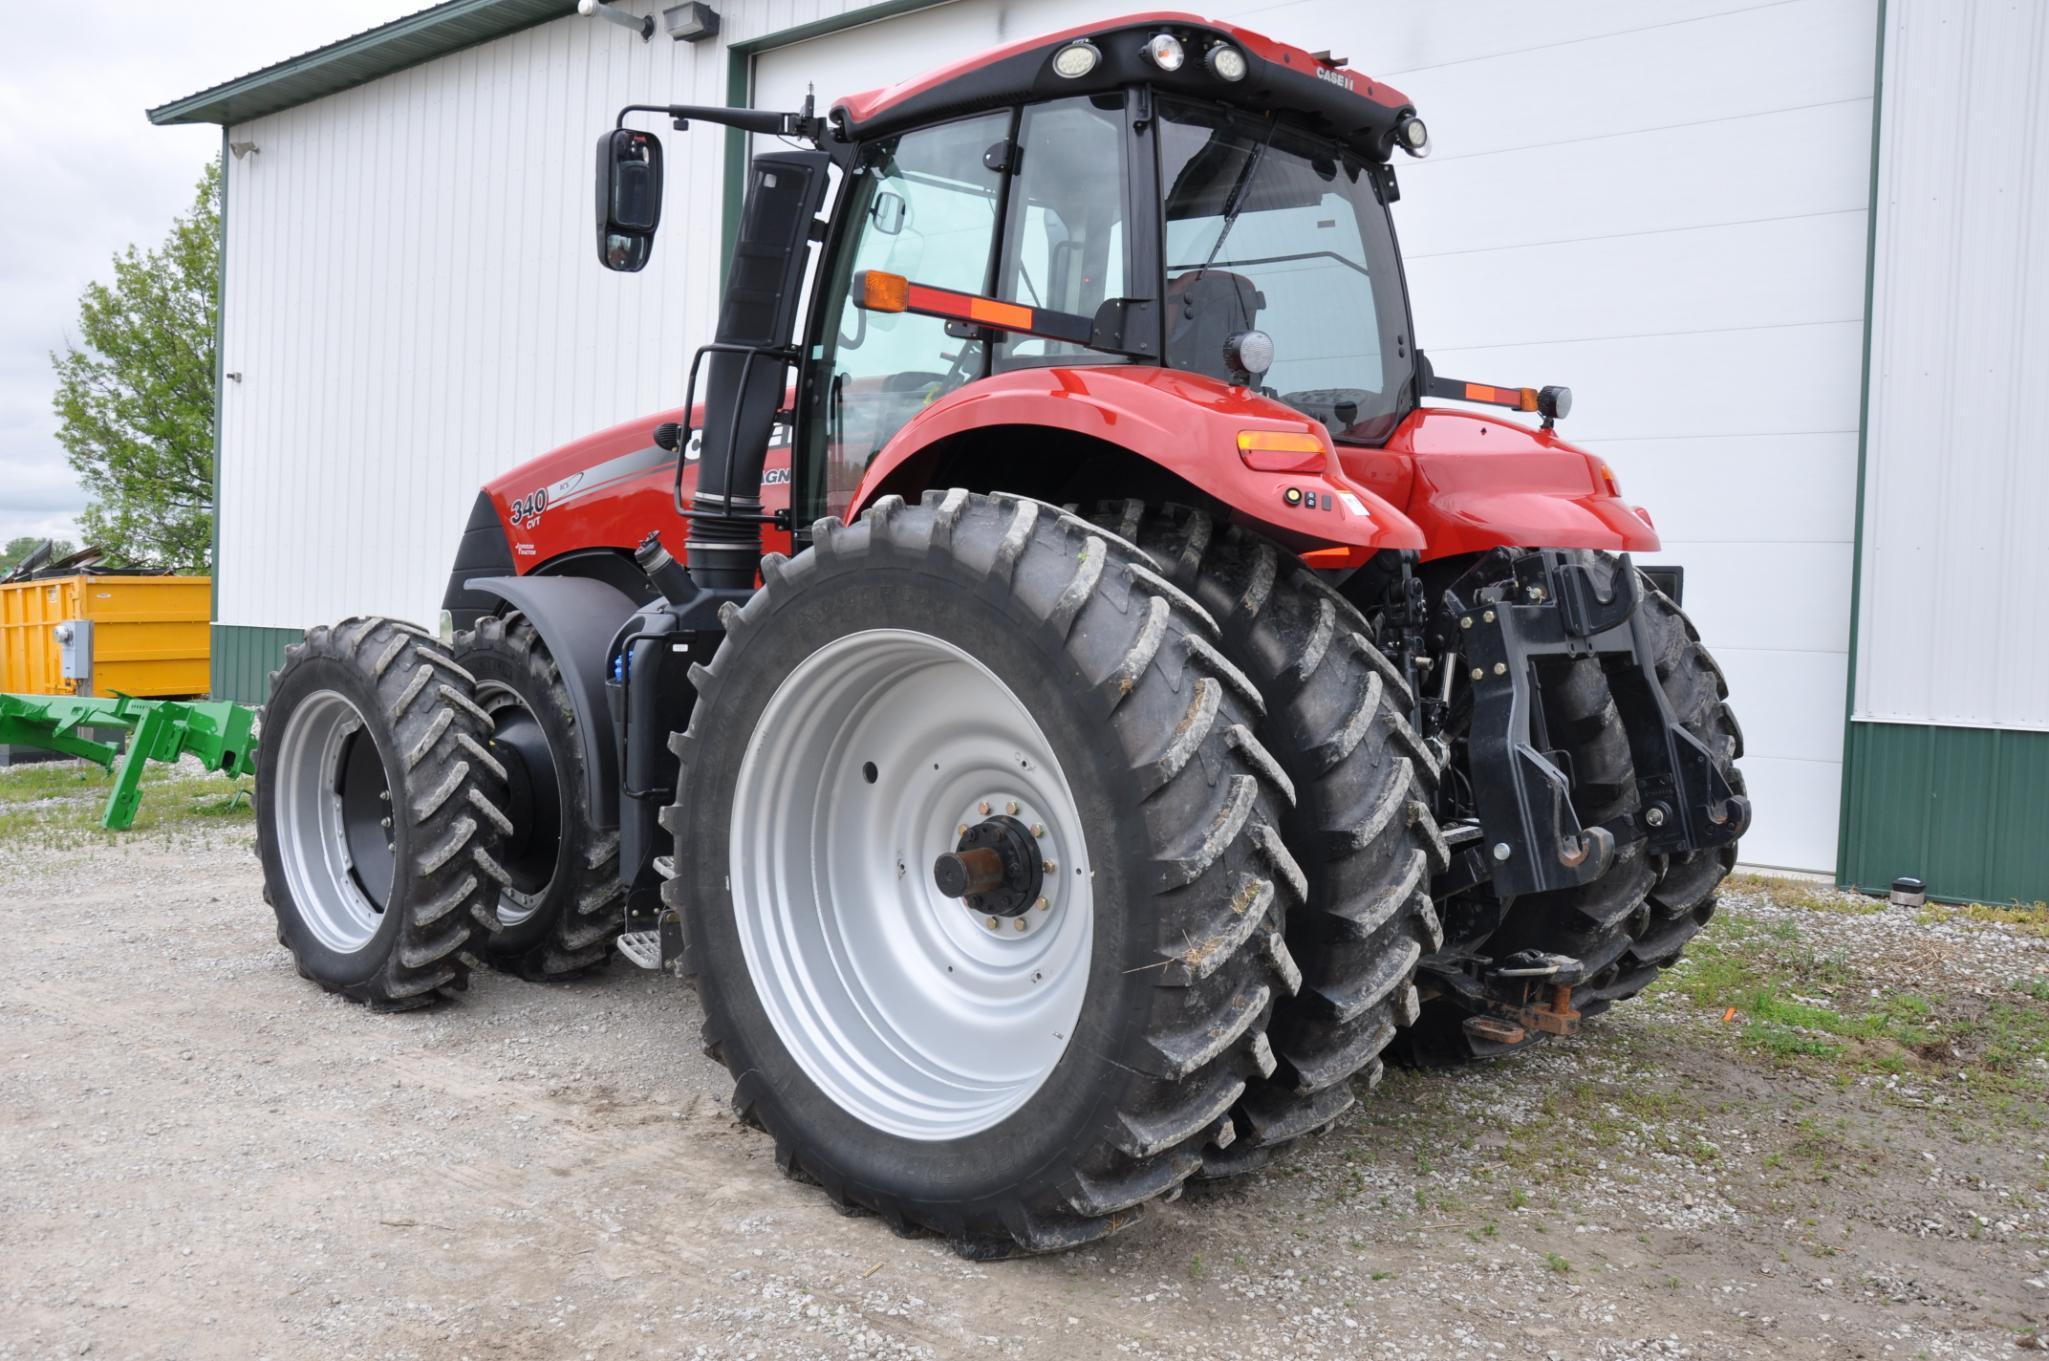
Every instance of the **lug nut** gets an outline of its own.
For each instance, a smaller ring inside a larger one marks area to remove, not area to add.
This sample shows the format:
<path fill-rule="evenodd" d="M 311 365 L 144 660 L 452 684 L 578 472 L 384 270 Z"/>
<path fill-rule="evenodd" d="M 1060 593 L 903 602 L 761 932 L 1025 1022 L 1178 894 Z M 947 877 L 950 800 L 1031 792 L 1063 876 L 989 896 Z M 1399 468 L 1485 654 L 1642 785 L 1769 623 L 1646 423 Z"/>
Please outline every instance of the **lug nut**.
<path fill-rule="evenodd" d="M 1042 896 L 1036 900 L 1035 907 L 1038 911 L 1046 911 L 1049 907 L 1049 902 L 1047 898 Z"/>
<path fill-rule="evenodd" d="M 1049 874 L 1056 871 L 1057 867 L 1056 862 L 1051 859 L 1046 859 L 1042 861 L 1042 871 Z"/>
<path fill-rule="evenodd" d="M 1470 615 L 1461 617 L 1460 624 L 1461 628 L 1469 630 L 1473 625 L 1472 617 Z"/>
<path fill-rule="evenodd" d="M 978 806 L 978 811 L 984 815 L 988 815 L 991 811 L 991 804 L 987 801 L 981 801 Z"/>
<path fill-rule="evenodd" d="M 1644 820 L 1647 825 L 1654 828 L 1660 827 L 1665 823 L 1666 815 L 1662 807 L 1654 805 L 1645 811 Z"/>
<path fill-rule="evenodd" d="M 390 817 L 386 817 L 381 820 L 381 825 L 384 829 L 389 830 L 393 827 L 393 822 Z"/>
<path fill-rule="evenodd" d="M 1019 932 L 1024 932 L 1027 928 L 1027 923 L 1024 918 L 1020 917 L 1013 920 L 1014 929 Z"/>
<path fill-rule="evenodd" d="M 1034 823 L 1030 829 L 1031 835 L 1036 838 L 1043 838 L 1046 834 L 1046 830 L 1043 824 L 1038 824 Z"/>
<path fill-rule="evenodd" d="M 1533 585 L 1528 588 L 1528 598 L 1533 602 L 1541 602 L 1547 597 L 1543 586 Z"/>
<path fill-rule="evenodd" d="M 1020 807 L 1019 803 L 1013 800 L 1006 803 L 1005 810 L 1007 815 L 1014 816 L 1020 811 Z"/>
<path fill-rule="evenodd" d="M 1000 929 L 999 924 L 999 918 L 992 916 L 985 919 L 989 929 L 994 930 Z"/>
<path fill-rule="evenodd" d="M 391 801 L 390 791 L 388 789 L 380 792 L 380 800 L 387 803 Z"/>

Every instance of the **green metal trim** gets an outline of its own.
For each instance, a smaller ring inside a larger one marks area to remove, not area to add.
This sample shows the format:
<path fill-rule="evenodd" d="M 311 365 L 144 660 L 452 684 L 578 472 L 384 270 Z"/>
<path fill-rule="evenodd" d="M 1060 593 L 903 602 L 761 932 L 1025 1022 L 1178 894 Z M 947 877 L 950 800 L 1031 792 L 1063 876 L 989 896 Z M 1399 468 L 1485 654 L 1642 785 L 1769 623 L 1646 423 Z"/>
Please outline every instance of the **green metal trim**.
<path fill-rule="evenodd" d="M 214 305 L 213 344 L 215 352 L 212 443 L 210 548 L 209 559 L 210 619 L 217 619 L 219 612 L 222 429 L 224 420 L 224 336 L 227 224 L 230 152 L 228 128 L 223 124 L 220 153 L 220 203 L 218 216 L 217 269 Z"/>
<path fill-rule="evenodd" d="M 1873 102 L 1867 217 L 1867 254 L 1864 305 L 1849 625 L 1844 716 L 1843 762 L 1840 779 L 1837 881 L 1844 886 L 1850 883 L 1850 831 L 1859 809 L 1853 797 L 1855 766 L 1855 702 L 1862 585 L 1862 569 L 1872 378 L 1877 224 L 1879 212 L 1879 180 L 1882 146 L 1883 70 L 1886 44 L 1887 0 L 1878 0 L 1875 42 Z"/>
<path fill-rule="evenodd" d="M 301 630 L 215 623 L 210 634 L 210 691 L 213 698 L 258 706 L 267 700 L 269 674 L 281 666 L 285 648 L 304 637 Z"/>
<path fill-rule="evenodd" d="M 1855 774 L 1850 803 L 1856 814 L 1846 831 L 1840 881 L 1845 887 L 1883 894 L 1896 876 L 1912 875 L 1925 880 L 1931 898 L 1951 902 L 2037 902 L 2049 899 L 2049 838 L 2042 837 L 2041 810 L 2049 804 L 2049 732 L 1873 722 L 1855 723 L 1846 755 Z"/>
<path fill-rule="evenodd" d="M 725 104 L 729 107 L 748 107 L 752 92 L 753 59 L 764 52 L 946 4 L 954 0 L 882 0 L 878 3 L 753 38 L 736 41 L 729 45 Z M 728 128 L 726 141 L 722 211 L 722 284 L 731 267 L 745 191 L 747 133 Z"/>
<path fill-rule="evenodd" d="M 243 122 L 358 86 L 394 72 L 574 13 L 575 0 L 447 0 L 443 3 L 147 111 L 151 123 L 158 125 Z"/>

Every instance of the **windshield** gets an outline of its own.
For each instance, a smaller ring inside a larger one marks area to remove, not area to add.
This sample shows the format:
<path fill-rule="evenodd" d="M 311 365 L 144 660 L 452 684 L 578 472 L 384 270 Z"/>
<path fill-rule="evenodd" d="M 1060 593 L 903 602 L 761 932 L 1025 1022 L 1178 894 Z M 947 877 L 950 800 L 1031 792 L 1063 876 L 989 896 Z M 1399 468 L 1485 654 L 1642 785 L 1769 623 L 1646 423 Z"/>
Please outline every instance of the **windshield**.
<path fill-rule="evenodd" d="M 1378 445 L 1386 439 L 1407 409 L 1414 368 L 1401 277 L 1387 217 L 1367 164 L 1313 138 L 1214 108 L 1162 102 L 1160 109 L 1161 182 L 1165 187 L 1167 363 L 1230 381 L 1222 353 L 1228 336 L 1253 327 L 1272 336 L 1277 354 L 1271 370 L 1258 381 L 1263 391 L 1312 416 L 1345 441 Z"/>

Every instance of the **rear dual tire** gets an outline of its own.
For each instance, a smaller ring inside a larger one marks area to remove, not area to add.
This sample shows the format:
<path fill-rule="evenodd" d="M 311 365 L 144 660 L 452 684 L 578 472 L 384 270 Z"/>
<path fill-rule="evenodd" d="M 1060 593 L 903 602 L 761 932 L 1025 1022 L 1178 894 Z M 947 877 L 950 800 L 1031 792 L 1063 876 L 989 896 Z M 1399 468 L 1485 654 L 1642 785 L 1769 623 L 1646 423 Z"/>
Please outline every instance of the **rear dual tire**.
<path fill-rule="evenodd" d="M 784 1171 L 900 1228 L 936 1231 L 975 1258 L 1064 1249 L 1121 1229 L 1203 1166 L 1206 1150 L 1237 1138 L 1233 1107 L 1276 1068 L 1265 1030 L 1274 1003 L 1300 980 L 1281 931 L 1299 872 L 1281 839 L 1287 780 L 1254 735 L 1259 694 L 1221 654 L 1205 613 L 1116 538 L 1037 502 L 954 491 L 911 505 L 887 497 L 855 526 L 823 520 L 807 553 L 764 561 L 764 588 L 727 618 L 728 634 L 709 667 L 692 672 L 701 698 L 684 738 L 678 802 L 665 818 L 685 877 L 669 884 L 704 1009 L 706 1048 L 735 1074 L 734 1108 L 772 1135 Z M 989 925 L 934 887 L 931 864 L 971 822 L 1007 814 L 1044 828 L 1047 907 Z M 1057 1005 L 1041 1005 L 1034 987 L 1066 989 Z M 920 686 L 949 673 L 959 686 Z"/>

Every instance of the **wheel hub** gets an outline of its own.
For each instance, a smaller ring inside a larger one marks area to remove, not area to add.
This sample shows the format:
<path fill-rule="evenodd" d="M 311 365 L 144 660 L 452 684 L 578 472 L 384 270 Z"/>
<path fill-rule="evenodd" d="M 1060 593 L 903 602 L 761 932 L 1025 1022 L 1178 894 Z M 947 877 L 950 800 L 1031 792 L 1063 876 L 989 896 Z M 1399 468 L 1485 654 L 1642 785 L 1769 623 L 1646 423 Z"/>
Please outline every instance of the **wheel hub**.
<path fill-rule="evenodd" d="M 1044 901 L 1041 892 L 1047 863 L 1031 830 L 1015 817 L 1003 813 L 966 827 L 959 835 L 955 849 L 936 858 L 933 870 L 935 885 L 943 896 L 959 899 L 972 914 L 1008 919 L 1022 916 Z"/>

